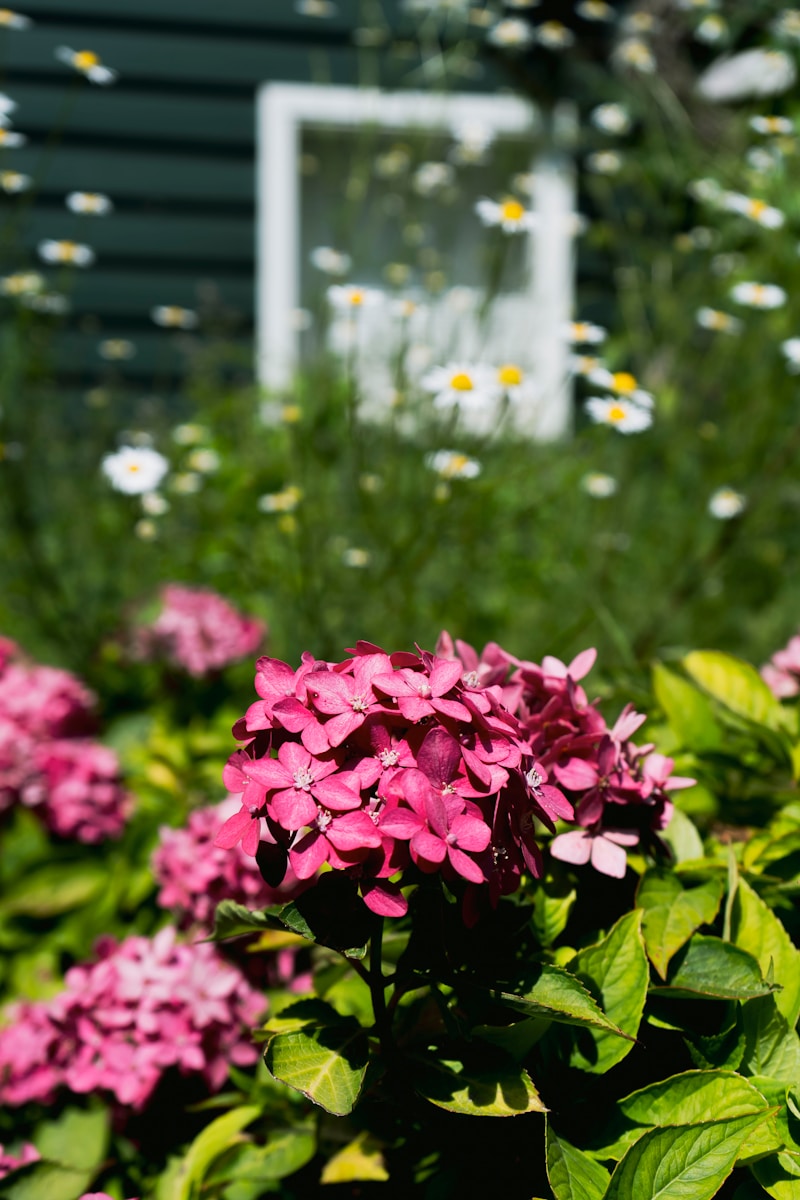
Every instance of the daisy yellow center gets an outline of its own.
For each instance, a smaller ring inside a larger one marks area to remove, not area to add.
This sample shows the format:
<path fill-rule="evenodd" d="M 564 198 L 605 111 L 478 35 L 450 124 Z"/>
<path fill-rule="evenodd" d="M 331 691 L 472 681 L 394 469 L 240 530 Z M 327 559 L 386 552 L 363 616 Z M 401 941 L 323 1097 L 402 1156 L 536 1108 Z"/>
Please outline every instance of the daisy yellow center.
<path fill-rule="evenodd" d="M 748 215 L 755 218 L 760 217 L 768 207 L 767 203 L 764 200 L 754 199 L 749 201 L 747 208 Z"/>
<path fill-rule="evenodd" d="M 573 327 L 574 335 L 576 339 L 583 339 L 586 337 L 588 330 L 588 326 L 584 323 L 576 323 Z"/>
<path fill-rule="evenodd" d="M 753 286 L 751 295 L 754 303 L 761 303 L 765 300 L 766 291 L 765 286 L 757 284 Z"/>
<path fill-rule="evenodd" d="M 474 384 L 470 375 L 465 372 L 458 372 L 451 377 L 450 386 L 453 390 L 466 392 L 474 389 Z"/>
<path fill-rule="evenodd" d="M 626 372 L 619 372 L 614 374 L 612 378 L 614 390 L 621 393 L 626 394 L 634 391 L 637 386 L 637 382 L 634 376 Z"/>
<path fill-rule="evenodd" d="M 355 289 L 350 292 L 349 297 L 349 301 L 352 306 L 361 306 L 364 301 L 364 294 L 362 290 Z"/>
<path fill-rule="evenodd" d="M 517 366 L 510 363 L 500 367 L 498 374 L 499 382 L 505 386 L 516 386 L 522 383 L 523 375 L 522 370 Z"/>
<path fill-rule="evenodd" d="M 608 411 L 608 420 L 615 423 L 619 422 L 625 418 L 627 414 L 627 410 L 623 405 L 617 404 L 613 404 Z"/>
<path fill-rule="evenodd" d="M 4 8 L 0 10 L 0 24 L 7 24 L 11 23 L 16 15 L 12 10 Z"/>
<path fill-rule="evenodd" d="M 521 220 L 525 212 L 523 205 L 518 200 L 510 199 L 503 202 L 501 206 L 501 216 L 504 221 L 517 221 Z"/>
<path fill-rule="evenodd" d="M 443 474 L 450 476 L 458 475 L 467 466 L 468 460 L 467 456 L 460 454 L 454 454 L 447 464 Z"/>
<path fill-rule="evenodd" d="M 87 70 L 98 65 L 100 61 L 99 56 L 94 52 L 85 50 L 76 52 L 73 60 L 74 66 L 80 70 Z"/>
<path fill-rule="evenodd" d="M 141 467 L 139 463 L 129 463 L 127 469 L 129 473 L 136 473 L 140 471 Z"/>

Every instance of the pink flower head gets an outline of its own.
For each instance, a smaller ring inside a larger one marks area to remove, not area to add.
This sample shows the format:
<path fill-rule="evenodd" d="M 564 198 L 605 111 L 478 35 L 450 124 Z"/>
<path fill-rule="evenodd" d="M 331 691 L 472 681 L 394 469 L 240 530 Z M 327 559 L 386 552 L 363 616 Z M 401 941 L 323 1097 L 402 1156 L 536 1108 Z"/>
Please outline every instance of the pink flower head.
<path fill-rule="evenodd" d="M 30 1143 L 25 1143 L 17 1154 L 13 1154 L 4 1150 L 3 1144 L 0 1144 L 0 1181 L 12 1172 L 22 1167 L 38 1161 L 42 1158 L 35 1146 Z"/>
<path fill-rule="evenodd" d="M 790 699 L 800 694 L 800 634 L 791 637 L 785 648 L 776 652 L 769 663 L 761 667 L 761 676 L 778 699 Z"/>
<path fill-rule="evenodd" d="M 120 836 L 132 807 L 132 798 L 121 786 L 119 763 L 115 753 L 103 745 L 81 739 L 61 739 L 40 743 L 32 753 L 34 773 L 21 788 L 21 799 L 24 804 L 37 809 L 45 825 L 57 835 L 90 844 Z"/>
<path fill-rule="evenodd" d="M 54 667 L 35 665 L 30 666 L 13 660 L 0 675 L 0 716 L 16 725 L 21 732 L 35 738 L 80 736 L 93 731 L 95 724 L 92 712 L 95 701 L 93 694 L 71 673 Z"/>
<path fill-rule="evenodd" d="M 148 660 L 164 660 L 196 677 L 201 677 L 243 660 L 255 652 L 265 637 L 266 627 L 262 621 L 239 613 L 227 600 L 210 590 L 169 584 L 162 591 L 162 610 L 151 624 L 139 628 L 134 635 L 135 651 L 138 657 Z"/>

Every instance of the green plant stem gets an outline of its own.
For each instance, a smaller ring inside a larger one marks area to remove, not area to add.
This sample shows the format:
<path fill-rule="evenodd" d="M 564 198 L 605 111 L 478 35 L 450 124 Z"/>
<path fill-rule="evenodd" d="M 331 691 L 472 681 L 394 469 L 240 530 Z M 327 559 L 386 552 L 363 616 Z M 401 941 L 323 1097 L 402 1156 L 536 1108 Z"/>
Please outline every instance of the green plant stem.
<path fill-rule="evenodd" d="M 375 1022 L 375 1029 L 378 1036 L 382 1055 L 387 1059 L 391 1052 L 391 1033 L 385 995 L 386 983 L 383 976 L 382 961 L 383 917 L 378 917 L 370 943 L 369 982 Z"/>

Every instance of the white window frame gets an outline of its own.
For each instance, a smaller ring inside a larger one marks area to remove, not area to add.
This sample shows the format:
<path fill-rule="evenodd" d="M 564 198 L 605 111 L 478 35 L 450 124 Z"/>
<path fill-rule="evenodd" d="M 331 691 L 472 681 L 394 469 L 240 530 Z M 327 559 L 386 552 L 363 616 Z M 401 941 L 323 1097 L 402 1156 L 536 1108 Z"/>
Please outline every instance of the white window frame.
<path fill-rule="evenodd" d="M 570 172 L 561 172 L 555 184 L 545 158 L 534 159 L 534 138 L 540 128 L 540 114 L 528 101 L 514 95 L 442 94 L 415 91 L 385 92 L 378 89 L 269 82 L 259 89 L 257 99 L 257 282 L 256 309 L 257 373 L 260 384 L 272 392 L 288 387 L 298 366 L 299 353 L 295 314 L 300 306 L 301 200 L 300 156 L 303 129 L 354 130 L 367 125 L 391 131 L 449 132 L 471 124 L 491 127 L 496 136 L 531 136 L 531 164 L 536 182 L 535 207 L 543 207 L 542 217 L 552 217 L 554 203 L 558 209 L 555 222 L 547 218 L 525 242 L 533 265 L 530 273 L 532 314 L 536 313 L 536 339 L 546 360 L 541 362 L 549 396 L 546 408 L 517 421 L 520 432 L 544 439 L 562 436 L 570 426 L 563 325 L 570 317 L 572 294 L 572 232 L 563 210 L 572 211 L 574 195 Z"/>

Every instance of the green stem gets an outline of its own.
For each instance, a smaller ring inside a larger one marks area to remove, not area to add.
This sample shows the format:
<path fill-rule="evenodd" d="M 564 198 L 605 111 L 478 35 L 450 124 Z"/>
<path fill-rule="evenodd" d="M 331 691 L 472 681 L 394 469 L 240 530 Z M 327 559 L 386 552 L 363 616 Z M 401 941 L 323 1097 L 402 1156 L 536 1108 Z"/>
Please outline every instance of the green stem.
<path fill-rule="evenodd" d="M 382 961 L 383 918 L 379 917 L 376 921 L 370 944 L 369 980 L 375 1023 L 375 1029 L 379 1039 L 382 1055 L 388 1057 L 391 1047 L 390 1025 L 385 996 L 386 983 L 383 976 Z"/>

